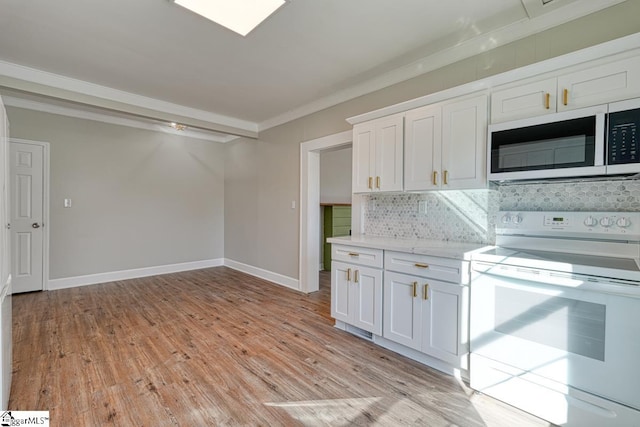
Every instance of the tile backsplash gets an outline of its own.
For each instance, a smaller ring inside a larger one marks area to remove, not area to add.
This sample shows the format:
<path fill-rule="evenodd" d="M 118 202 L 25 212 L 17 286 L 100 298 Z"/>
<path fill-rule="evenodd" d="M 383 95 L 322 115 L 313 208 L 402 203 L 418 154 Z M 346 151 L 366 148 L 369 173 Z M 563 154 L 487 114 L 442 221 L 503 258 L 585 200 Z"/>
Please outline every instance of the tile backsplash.
<path fill-rule="evenodd" d="M 610 180 L 608 181 L 558 182 L 515 184 L 501 186 L 480 190 L 460 190 L 436 191 L 421 193 L 373 194 L 364 197 L 364 232 L 369 235 L 413 239 L 427 239 L 488 244 L 495 243 L 495 214 L 500 210 L 538 211 L 542 210 L 561 211 L 640 211 L 640 180 Z"/>
<path fill-rule="evenodd" d="M 488 244 L 495 240 L 494 219 L 498 206 L 499 192 L 491 190 L 468 190 L 462 191 L 450 190 L 421 193 L 379 194 L 367 196 L 364 205 L 364 232 L 369 235 L 413 239 L 428 239 L 450 241 L 482 243 Z M 420 202 L 425 204 L 424 214 L 418 212 Z"/>

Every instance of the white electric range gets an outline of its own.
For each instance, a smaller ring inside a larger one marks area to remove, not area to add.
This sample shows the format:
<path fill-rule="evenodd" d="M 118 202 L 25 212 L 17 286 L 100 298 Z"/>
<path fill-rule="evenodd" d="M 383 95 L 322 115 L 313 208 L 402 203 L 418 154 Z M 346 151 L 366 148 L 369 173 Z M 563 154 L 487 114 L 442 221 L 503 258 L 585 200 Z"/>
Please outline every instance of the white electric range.
<path fill-rule="evenodd" d="M 497 247 L 473 256 L 470 307 L 470 380 L 472 388 L 497 398 L 558 425 L 575 426 L 640 426 L 640 282 L 640 213 L 602 212 L 500 212 L 497 221 Z"/>

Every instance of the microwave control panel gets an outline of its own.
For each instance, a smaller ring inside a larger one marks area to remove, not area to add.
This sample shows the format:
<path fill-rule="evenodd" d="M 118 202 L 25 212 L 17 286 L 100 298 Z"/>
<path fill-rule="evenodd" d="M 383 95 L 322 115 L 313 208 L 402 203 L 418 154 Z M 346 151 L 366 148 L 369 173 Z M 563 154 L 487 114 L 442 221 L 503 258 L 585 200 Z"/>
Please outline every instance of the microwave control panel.
<path fill-rule="evenodd" d="M 640 108 L 626 111 L 613 112 L 608 115 L 609 122 L 608 127 L 608 165 L 636 163 L 640 162 L 640 144 L 638 132 L 640 125 Z"/>

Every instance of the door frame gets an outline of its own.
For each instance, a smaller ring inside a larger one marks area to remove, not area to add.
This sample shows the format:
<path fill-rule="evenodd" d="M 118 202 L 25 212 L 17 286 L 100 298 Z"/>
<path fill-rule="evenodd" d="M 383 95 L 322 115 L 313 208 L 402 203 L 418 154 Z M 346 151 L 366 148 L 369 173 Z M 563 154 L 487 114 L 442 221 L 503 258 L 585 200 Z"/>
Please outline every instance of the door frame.
<path fill-rule="evenodd" d="M 50 154 L 50 143 L 48 142 L 30 140 L 10 137 L 8 143 L 20 143 L 41 146 L 43 149 L 43 213 L 43 248 L 42 255 L 43 259 L 42 280 L 43 285 L 42 290 L 45 291 L 49 290 L 49 257 L 50 227 Z"/>
<path fill-rule="evenodd" d="M 349 147 L 352 143 L 352 130 L 339 133 L 308 141 L 302 142 L 300 146 L 300 219 L 299 268 L 299 290 L 305 293 L 315 292 L 319 290 L 319 272 L 318 268 L 320 261 L 320 208 L 320 151 L 342 147 Z"/>

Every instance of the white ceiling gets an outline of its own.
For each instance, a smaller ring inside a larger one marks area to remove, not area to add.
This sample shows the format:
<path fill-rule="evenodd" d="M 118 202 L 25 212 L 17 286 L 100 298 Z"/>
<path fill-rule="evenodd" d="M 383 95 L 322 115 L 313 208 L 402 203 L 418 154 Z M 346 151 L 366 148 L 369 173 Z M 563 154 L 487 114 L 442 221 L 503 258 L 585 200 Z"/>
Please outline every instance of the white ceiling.
<path fill-rule="evenodd" d="M 554 0 L 544 9 L 540 0 L 291 0 L 245 38 L 175 5 L 171 0 L 2 0 L 0 7 L 0 77 L 11 77 L 0 82 L 5 87 L 24 88 L 13 84 L 17 80 L 91 94 L 94 100 L 107 99 L 198 119 L 201 127 L 222 130 L 226 127 L 256 131 L 314 111 L 427 71 L 428 64 L 455 60 L 478 53 L 489 46 L 496 46 L 616 3 L 623 0 Z M 450 54 L 458 48 L 461 54 Z"/>

